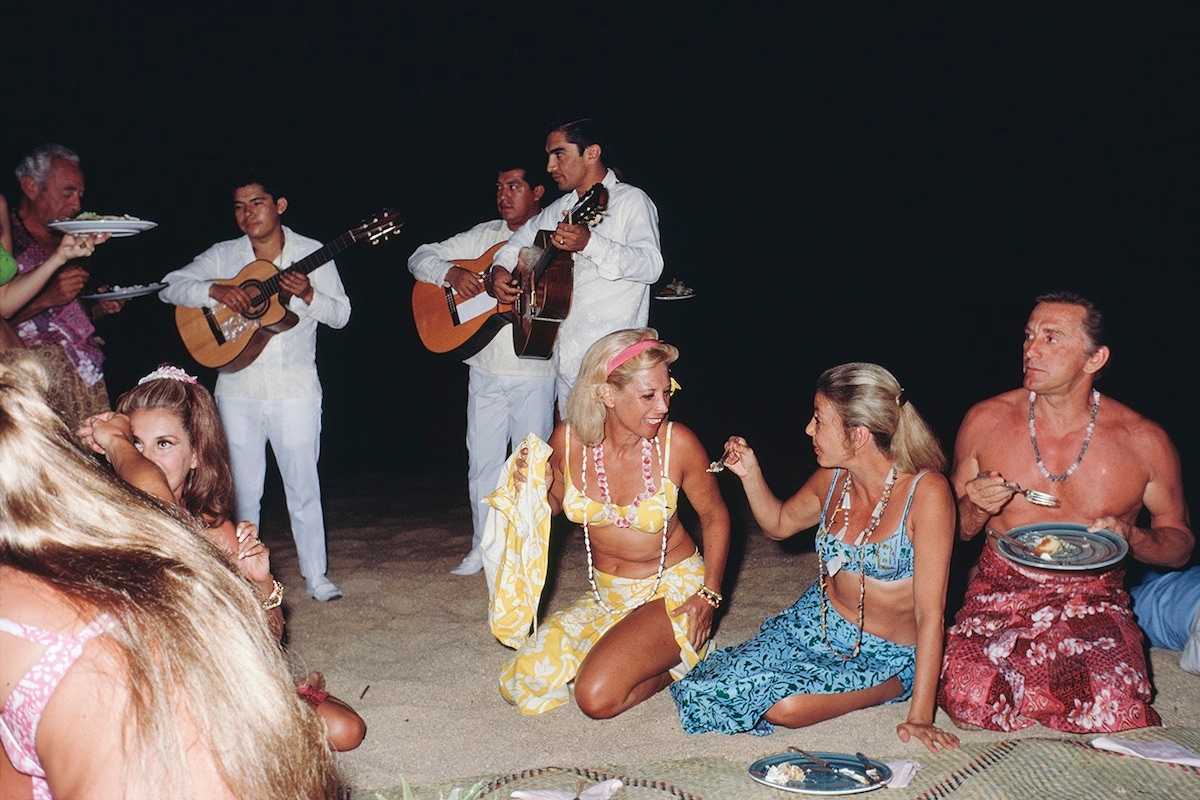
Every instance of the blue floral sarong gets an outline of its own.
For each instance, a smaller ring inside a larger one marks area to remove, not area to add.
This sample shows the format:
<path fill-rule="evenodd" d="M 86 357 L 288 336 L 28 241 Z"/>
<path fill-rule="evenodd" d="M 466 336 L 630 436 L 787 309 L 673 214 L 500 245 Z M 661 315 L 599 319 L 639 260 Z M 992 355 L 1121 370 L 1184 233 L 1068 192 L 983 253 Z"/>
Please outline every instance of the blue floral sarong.
<path fill-rule="evenodd" d="M 910 698 L 915 672 L 915 647 L 899 645 L 864 631 L 859 655 L 846 661 L 833 654 L 821 636 L 819 591 L 815 582 L 792 606 L 764 622 L 757 634 L 747 642 L 713 652 L 670 688 L 687 734 L 716 731 L 730 734 L 745 731 L 766 736 L 774 727 L 762 717 L 780 699 L 799 694 L 837 694 L 879 686 L 894 676 L 899 677 L 905 690 L 890 703 Z M 827 617 L 828 638 L 833 647 L 844 653 L 852 652 L 859 629 L 830 607 Z"/>

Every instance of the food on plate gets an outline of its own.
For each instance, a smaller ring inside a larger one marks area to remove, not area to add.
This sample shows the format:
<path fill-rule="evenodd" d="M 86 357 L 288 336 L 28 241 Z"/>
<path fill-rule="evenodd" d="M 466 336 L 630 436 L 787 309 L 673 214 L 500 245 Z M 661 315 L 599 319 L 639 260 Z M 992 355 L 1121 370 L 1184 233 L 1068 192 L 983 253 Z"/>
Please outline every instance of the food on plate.
<path fill-rule="evenodd" d="M 1033 552 L 1043 559 L 1048 561 L 1053 560 L 1053 555 L 1063 548 L 1064 544 L 1063 540 L 1056 536 L 1052 535 L 1046 535 L 1033 546 Z"/>
<path fill-rule="evenodd" d="M 74 217 L 75 220 L 84 221 L 140 221 L 141 218 L 127 214 L 117 215 L 103 215 L 88 211 L 90 212 L 81 212 Z"/>
<path fill-rule="evenodd" d="M 684 283 L 676 278 L 673 278 L 669 283 L 658 292 L 658 296 L 663 297 L 679 297 L 694 295 L 694 289 L 685 285 Z"/>
<path fill-rule="evenodd" d="M 765 776 L 765 780 L 769 782 L 781 785 L 786 785 L 790 782 L 804 782 L 806 779 L 806 772 L 804 768 L 794 763 L 771 765 L 766 772 Z"/>

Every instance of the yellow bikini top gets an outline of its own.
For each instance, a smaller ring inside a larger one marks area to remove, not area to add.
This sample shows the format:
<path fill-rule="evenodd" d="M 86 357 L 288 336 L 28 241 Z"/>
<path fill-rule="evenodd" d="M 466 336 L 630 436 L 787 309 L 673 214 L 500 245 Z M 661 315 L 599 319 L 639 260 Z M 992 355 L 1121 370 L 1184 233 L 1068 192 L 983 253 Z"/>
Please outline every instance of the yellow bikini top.
<path fill-rule="evenodd" d="M 657 534 L 664 531 L 664 526 L 674 514 L 677 506 L 678 488 L 668 477 L 672 423 L 668 422 L 666 430 L 666 443 L 662 460 L 661 486 L 656 488 L 652 495 L 637 505 L 636 512 L 630 521 L 630 528 L 649 534 Z M 565 482 L 563 511 L 569 520 L 577 524 L 583 524 L 585 520 L 591 526 L 613 524 L 616 517 L 628 517 L 632 506 L 611 505 L 611 512 L 603 503 L 589 497 L 579 490 L 572 481 L 569 473 L 570 429 L 569 424 L 565 432 L 567 457 L 564 461 L 564 478 Z M 584 447 L 583 470 L 587 471 L 587 446 Z"/>

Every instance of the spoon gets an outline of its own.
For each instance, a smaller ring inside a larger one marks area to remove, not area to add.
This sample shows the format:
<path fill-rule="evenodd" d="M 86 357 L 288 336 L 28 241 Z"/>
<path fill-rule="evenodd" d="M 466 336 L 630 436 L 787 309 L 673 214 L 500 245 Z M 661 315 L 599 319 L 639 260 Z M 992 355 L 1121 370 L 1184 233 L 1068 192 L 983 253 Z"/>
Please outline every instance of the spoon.
<path fill-rule="evenodd" d="M 1016 482 L 1006 482 L 1001 485 L 1019 494 L 1023 495 L 1030 503 L 1041 506 L 1050 507 L 1059 507 L 1060 503 L 1057 496 L 1047 493 L 1030 489 L 1022 489 Z"/>

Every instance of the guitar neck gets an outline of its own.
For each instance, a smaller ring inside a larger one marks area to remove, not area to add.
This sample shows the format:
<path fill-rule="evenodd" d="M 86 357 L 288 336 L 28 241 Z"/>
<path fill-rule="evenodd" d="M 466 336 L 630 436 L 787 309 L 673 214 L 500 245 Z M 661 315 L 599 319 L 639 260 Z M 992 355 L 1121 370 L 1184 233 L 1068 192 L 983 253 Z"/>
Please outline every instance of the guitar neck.
<path fill-rule="evenodd" d="M 280 286 L 280 276 L 285 272 L 295 272 L 306 275 L 332 259 L 339 253 L 357 242 L 353 231 L 348 231 L 307 256 L 294 263 L 262 283 L 264 296 L 272 296 L 279 292 Z"/>

